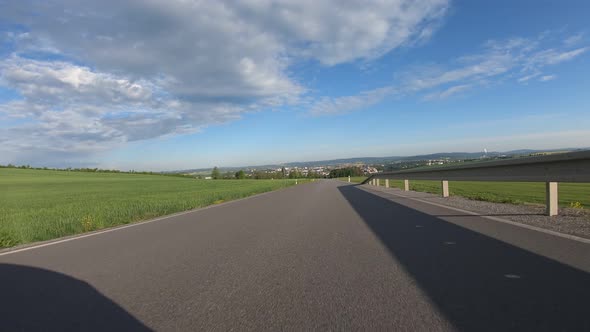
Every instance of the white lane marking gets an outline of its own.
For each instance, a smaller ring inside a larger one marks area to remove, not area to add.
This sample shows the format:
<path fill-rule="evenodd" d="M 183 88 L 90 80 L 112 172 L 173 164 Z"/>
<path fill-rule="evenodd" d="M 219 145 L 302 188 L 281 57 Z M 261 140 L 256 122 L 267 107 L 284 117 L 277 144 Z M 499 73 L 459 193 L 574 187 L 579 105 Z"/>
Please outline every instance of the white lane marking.
<path fill-rule="evenodd" d="M 196 209 L 181 212 L 156 218 L 154 219 L 143 221 L 121 226 L 117 226 L 107 229 L 84 234 L 70 236 L 65 238 L 54 240 L 47 240 L 50 242 L 40 243 L 42 244 L 32 245 L 17 249 L 8 249 L 4 252 L 0 252 L 0 257 L 3 256 L 54 245 L 80 239 L 129 228 L 144 225 L 150 223 L 197 212 L 208 209 L 222 206 L 253 198 L 258 197 L 295 187 L 285 187 L 287 188 L 282 188 L 238 199 L 225 202 L 219 204 L 215 204 Z"/>
<path fill-rule="evenodd" d="M 538 227 L 526 224 L 520 223 L 505 219 L 493 216 L 486 216 L 481 214 L 466 210 L 445 205 L 432 202 L 417 198 L 401 195 L 391 192 L 385 192 L 385 193 L 397 196 L 403 198 L 409 199 L 436 206 L 460 212 L 470 215 L 476 216 L 487 219 L 492 220 L 499 222 L 508 224 L 519 227 L 524 228 L 559 237 L 581 242 L 586 244 L 590 244 L 590 239 L 580 237 L 573 235 L 562 233 Z"/>
<path fill-rule="evenodd" d="M 521 276 L 520 275 L 512 274 L 506 274 L 503 276 L 509 279 L 521 279 Z"/>
<path fill-rule="evenodd" d="M 454 245 L 457 243 L 452 241 L 451 241 L 447 241 L 443 243 L 446 245 Z"/>

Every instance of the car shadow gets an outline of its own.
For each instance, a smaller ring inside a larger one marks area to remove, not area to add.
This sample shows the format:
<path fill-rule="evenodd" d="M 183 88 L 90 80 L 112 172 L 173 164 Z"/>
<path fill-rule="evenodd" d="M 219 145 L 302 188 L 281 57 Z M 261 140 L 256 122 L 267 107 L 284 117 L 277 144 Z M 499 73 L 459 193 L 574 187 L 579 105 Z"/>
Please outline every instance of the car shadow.
<path fill-rule="evenodd" d="M 400 263 L 439 309 L 458 330 L 499 331 L 590 331 L 590 311 L 587 302 L 590 297 L 590 274 L 520 248 L 445 221 L 441 219 L 369 193 L 353 185 L 338 187 L 341 193 L 372 231 L 388 249 L 395 260 Z"/>
<path fill-rule="evenodd" d="M 0 264 L 0 330 L 5 331 L 152 331 L 118 305 L 103 295 L 87 283 L 63 274 L 42 269 L 32 267 L 9 264 Z"/>

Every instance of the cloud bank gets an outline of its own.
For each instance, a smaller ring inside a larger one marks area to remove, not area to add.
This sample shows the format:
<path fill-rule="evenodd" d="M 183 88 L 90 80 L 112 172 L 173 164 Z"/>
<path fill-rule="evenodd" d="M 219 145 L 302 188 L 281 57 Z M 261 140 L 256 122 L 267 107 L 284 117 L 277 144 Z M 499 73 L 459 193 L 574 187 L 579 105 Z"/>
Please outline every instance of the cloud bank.
<path fill-rule="evenodd" d="M 297 81 L 289 71 L 292 64 L 309 60 L 323 66 L 333 66 L 344 63 L 371 60 L 403 45 L 408 45 L 426 38 L 435 30 L 448 7 L 448 0 L 334 1 L 186 1 L 182 0 L 156 1 L 81 1 L 77 0 L 31 1 L 8 2 L 0 15 L 0 19 L 15 28 L 1 32 L 0 45 L 5 51 L 0 62 L 0 87 L 15 97 L 0 100 L 0 144 L 4 162 L 32 162 L 51 159 L 74 160 L 133 141 L 196 132 L 207 126 L 237 119 L 245 113 L 297 103 L 307 90 L 305 83 Z"/>

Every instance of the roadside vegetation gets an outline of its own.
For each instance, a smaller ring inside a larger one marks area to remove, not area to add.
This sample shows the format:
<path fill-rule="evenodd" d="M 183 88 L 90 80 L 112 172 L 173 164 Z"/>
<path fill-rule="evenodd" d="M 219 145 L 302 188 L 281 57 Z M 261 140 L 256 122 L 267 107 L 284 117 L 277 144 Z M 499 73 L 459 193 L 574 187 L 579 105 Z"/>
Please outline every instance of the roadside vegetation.
<path fill-rule="evenodd" d="M 231 200 L 294 185 L 296 181 L 292 179 L 272 180 L 199 180 L 192 178 L 143 174 L 133 174 L 114 172 L 86 172 L 30 169 L 24 168 L 0 168 L 0 248 L 76 234 L 134 222 Z"/>
<path fill-rule="evenodd" d="M 545 184 L 536 182 L 494 182 L 462 181 L 449 181 L 449 190 L 451 195 L 460 196 L 475 200 L 516 204 L 545 204 Z M 559 183 L 559 205 L 563 207 L 570 207 L 579 208 L 590 207 L 590 184 L 582 183 Z M 439 194 L 441 191 L 441 185 L 440 181 L 415 180 L 410 180 L 410 190 L 424 192 Z M 402 180 L 390 180 L 390 187 L 403 188 Z M 382 179 L 382 186 L 384 182 Z"/>
<path fill-rule="evenodd" d="M 449 190 L 451 195 L 460 196 L 475 200 L 503 203 L 518 204 L 545 204 L 545 187 L 544 183 L 529 182 L 505 182 L 449 181 Z M 580 209 L 590 208 L 590 184 L 582 183 L 559 183 L 559 206 Z M 410 180 L 410 190 L 437 194 L 441 194 L 441 181 L 415 180 Z M 403 185 L 402 180 L 390 180 L 390 187 L 402 189 Z M 366 175 L 358 177 L 351 177 L 351 183 L 360 183 L 367 179 Z M 338 178 L 343 181 L 348 181 L 347 176 Z M 384 180 L 381 180 L 381 185 L 384 186 Z"/>

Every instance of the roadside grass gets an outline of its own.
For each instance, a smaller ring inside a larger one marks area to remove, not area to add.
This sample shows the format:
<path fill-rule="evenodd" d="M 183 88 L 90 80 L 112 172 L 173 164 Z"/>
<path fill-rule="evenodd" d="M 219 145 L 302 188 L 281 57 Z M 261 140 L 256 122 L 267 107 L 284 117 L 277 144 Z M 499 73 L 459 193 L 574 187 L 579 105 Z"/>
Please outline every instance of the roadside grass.
<path fill-rule="evenodd" d="M 520 204 L 545 204 L 545 184 L 536 182 L 501 182 L 467 181 L 449 181 L 449 190 L 451 195 L 461 196 L 469 199 L 501 203 Z M 563 207 L 567 207 L 579 209 L 584 209 L 590 207 L 590 183 L 559 183 L 559 205 Z M 441 194 L 441 185 L 440 181 L 417 180 L 410 180 L 410 190 L 437 194 Z M 403 180 L 390 180 L 390 186 L 401 189 L 403 188 Z M 360 183 L 368 177 L 351 177 L 351 183 Z M 343 177 L 339 180 L 348 181 L 348 177 Z M 384 185 L 383 178 L 380 185 Z"/>
<path fill-rule="evenodd" d="M 519 204 L 545 204 L 545 184 L 536 182 L 487 182 L 465 181 L 449 181 L 449 188 L 450 194 L 476 200 L 504 203 Z M 590 184 L 584 183 L 559 183 L 559 205 L 563 207 L 568 207 L 581 208 L 590 207 Z M 437 194 L 441 194 L 441 185 L 440 181 L 415 180 L 410 180 L 410 190 Z M 403 188 L 403 184 L 402 180 L 390 180 L 390 187 Z M 384 182 L 382 179 L 382 186 Z"/>
<path fill-rule="evenodd" d="M 2 168 L 0 172 L 0 248 L 61 237 L 139 221 L 241 198 L 294 185 L 295 181 L 290 179 L 276 180 L 200 180 L 168 176 L 110 173 L 96 173 Z"/>

